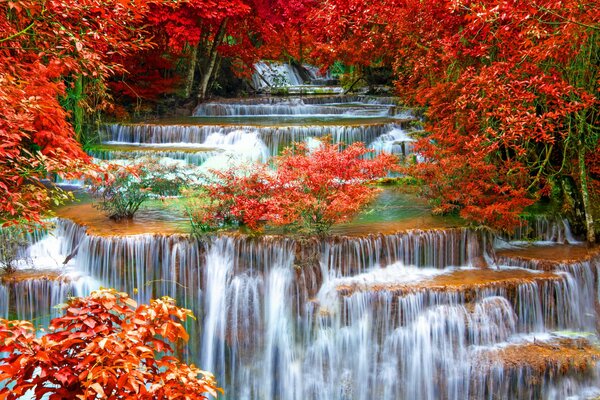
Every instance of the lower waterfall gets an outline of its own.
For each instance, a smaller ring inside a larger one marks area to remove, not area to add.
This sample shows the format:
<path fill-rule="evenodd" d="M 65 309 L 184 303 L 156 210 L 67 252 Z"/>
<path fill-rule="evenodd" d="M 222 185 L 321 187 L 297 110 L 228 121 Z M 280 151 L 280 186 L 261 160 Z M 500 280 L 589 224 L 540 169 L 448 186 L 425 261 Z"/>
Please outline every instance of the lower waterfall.
<path fill-rule="evenodd" d="M 581 363 L 578 370 L 571 371 L 559 354 L 590 350 L 596 327 L 597 281 L 600 257 L 569 261 L 543 262 L 492 249 L 493 234 L 464 228 L 407 231 L 389 235 L 302 240 L 280 237 L 219 236 L 200 241 L 181 235 L 94 236 L 68 220 L 57 220 L 55 230 L 32 246 L 59 248 L 60 268 L 0 283 L 0 311 L 6 316 L 31 319 L 46 325 L 53 312 L 52 306 L 63 302 L 68 295 L 84 295 L 95 286 L 81 286 L 78 282 L 92 282 L 130 293 L 140 301 L 166 295 L 175 298 L 180 306 L 192 309 L 197 319 L 185 323 L 191 337 L 181 354 L 185 359 L 215 373 L 227 399 L 319 400 L 406 399 L 447 400 L 508 398 L 529 399 L 545 398 L 560 399 L 592 389 L 600 383 L 597 366 Z M 560 349 L 540 370 L 533 354 Z M 482 258 L 488 260 L 488 266 L 479 265 Z"/>

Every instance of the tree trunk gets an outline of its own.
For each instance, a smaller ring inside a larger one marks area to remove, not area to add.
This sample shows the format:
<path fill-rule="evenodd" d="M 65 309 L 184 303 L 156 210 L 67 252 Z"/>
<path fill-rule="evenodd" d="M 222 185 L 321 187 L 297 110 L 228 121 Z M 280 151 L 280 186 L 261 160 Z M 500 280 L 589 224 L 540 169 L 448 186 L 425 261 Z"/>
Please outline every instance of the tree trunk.
<path fill-rule="evenodd" d="M 585 156 L 586 152 L 585 148 L 585 144 L 580 138 L 579 145 L 579 149 L 578 153 L 581 190 L 582 198 L 583 202 L 587 235 L 587 240 L 589 244 L 595 243 L 595 229 L 589 192 L 587 180 L 587 173 L 585 163 Z"/>
<path fill-rule="evenodd" d="M 72 123 L 74 130 L 76 134 L 76 140 L 81 143 L 83 135 L 84 115 L 84 111 L 79 102 L 83 99 L 84 84 L 83 77 L 80 73 L 77 77 L 74 83 L 73 91 L 72 112 Z"/>
<path fill-rule="evenodd" d="M 217 47 L 222 41 L 226 33 L 227 17 L 221 23 L 210 50 L 208 64 L 201 79 L 198 97 L 199 101 L 203 101 L 206 97 L 206 95 L 211 77 L 213 74 L 217 58 Z"/>
<path fill-rule="evenodd" d="M 303 63 L 303 44 L 302 25 L 298 23 L 299 46 L 299 50 L 298 61 L 301 66 Z"/>
<path fill-rule="evenodd" d="M 195 76 L 195 72 L 197 64 L 198 48 L 197 46 L 192 46 L 187 74 L 186 78 L 185 87 L 185 98 L 188 99 L 191 95 Z"/>

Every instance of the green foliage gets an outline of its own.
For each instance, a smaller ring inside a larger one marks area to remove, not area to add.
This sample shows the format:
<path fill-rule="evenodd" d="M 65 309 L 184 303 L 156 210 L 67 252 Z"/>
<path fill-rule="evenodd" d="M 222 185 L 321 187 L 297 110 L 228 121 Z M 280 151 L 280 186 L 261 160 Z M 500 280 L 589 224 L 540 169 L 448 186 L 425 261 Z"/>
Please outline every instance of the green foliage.
<path fill-rule="evenodd" d="M 214 232 L 219 228 L 217 221 L 211 218 L 210 211 L 213 201 L 211 200 L 207 191 L 204 187 L 194 187 L 196 188 L 186 190 L 182 194 L 186 197 L 187 201 L 185 209 L 190 223 L 192 236 L 201 237 Z"/>
<path fill-rule="evenodd" d="M 30 244 L 23 229 L 13 226 L 13 227 L 0 228 L 0 266 L 4 271 L 6 273 L 11 273 L 15 271 L 16 267 L 15 263 L 19 257 L 19 252 L 25 247 Z"/>
<path fill-rule="evenodd" d="M 96 207 L 105 212 L 108 217 L 116 220 L 133 218 L 135 214 L 143 203 L 153 197 L 178 196 L 183 188 L 195 179 L 193 173 L 187 173 L 175 165 L 164 165 L 152 159 L 146 159 L 137 164 L 129 166 L 123 166 L 116 164 L 108 164 L 105 168 L 103 181 L 92 182 L 92 191 L 98 199 Z"/>

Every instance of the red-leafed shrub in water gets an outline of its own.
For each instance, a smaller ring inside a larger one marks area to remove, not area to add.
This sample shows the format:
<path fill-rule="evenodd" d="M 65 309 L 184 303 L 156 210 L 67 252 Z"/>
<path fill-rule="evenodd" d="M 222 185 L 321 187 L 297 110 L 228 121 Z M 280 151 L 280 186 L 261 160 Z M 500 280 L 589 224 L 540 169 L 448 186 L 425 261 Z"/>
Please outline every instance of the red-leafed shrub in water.
<path fill-rule="evenodd" d="M 209 184 L 204 187 L 204 201 L 198 202 L 190 211 L 193 223 L 204 231 L 217 227 L 243 224 L 254 230 L 260 228 L 261 224 L 295 226 L 299 229 L 311 233 L 324 234 L 336 223 L 347 221 L 372 200 L 378 189 L 369 183 L 373 180 L 383 177 L 397 166 L 397 158 L 391 155 L 383 154 L 373 158 L 363 158 L 370 151 L 361 143 L 356 143 L 342 149 L 339 144 L 322 143 L 320 147 L 310 152 L 304 144 L 296 144 L 274 160 L 274 170 L 264 165 L 246 169 L 232 168 L 222 172 L 214 171 Z"/>

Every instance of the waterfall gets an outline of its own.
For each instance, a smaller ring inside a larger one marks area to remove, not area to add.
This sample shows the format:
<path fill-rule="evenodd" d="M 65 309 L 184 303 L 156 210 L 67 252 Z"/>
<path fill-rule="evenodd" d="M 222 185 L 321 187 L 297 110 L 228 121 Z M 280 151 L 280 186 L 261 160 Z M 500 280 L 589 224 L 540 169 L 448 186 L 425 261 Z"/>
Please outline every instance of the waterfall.
<path fill-rule="evenodd" d="M 227 321 L 223 316 L 228 315 L 227 306 L 227 290 L 231 280 L 233 265 L 233 254 L 231 241 L 225 239 L 216 241 L 208 250 L 206 257 L 206 289 L 205 312 L 202 354 L 202 365 L 204 369 L 224 373 L 225 369 L 225 344 Z"/>
<path fill-rule="evenodd" d="M 534 241 L 550 243 L 569 243 L 571 244 L 580 243 L 574 236 L 571 231 L 570 225 L 567 219 L 555 217 L 539 216 L 534 216 L 522 220 L 520 226 L 515 229 L 513 233 L 502 238 L 511 241 Z"/>
<path fill-rule="evenodd" d="M 415 140 L 407 134 L 407 132 L 400 128 L 395 128 L 380 136 L 369 145 L 369 148 L 374 149 L 375 154 L 385 153 L 396 154 L 401 154 L 404 156 L 413 153 L 413 144 Z"/>
<path fill-rule="evenodd" d="M 123 125 L 118 124 L 106 125 L 104 135 L 107 145 L 116 147 L 114 151 L 107 147 L 101 150 L 93 150 L 90 155 L 103 159 L 119 159 L 127 155 L 132 158 L 143 154 L 151 150 L 154 156 L 186 160 L 188 163 L 199 165 L 216 154 L 208 150 L 216 148 L 225 150 L 224 145 L 243 147 L 243 140 L 246 135 L 253 140 L 260 139 L 268 149 L 268 155 L 274 156 L 279 154 L 281 150 L 295 142 L 302 142 L 310 138 L 330 136 L 335 143 L 351 144 L 357 142 L 371 143 L 370 147 L 377 153 L 385 151 L 407 155 L 412 152 L 411 141 L 405 141 L 404 148 L 391 139 L 387 140 L 384 138 L 393 137 L 398 132 L 406 132 L 403 123 L 377 123 L 362 125 L 331 125 L 273 126 L 231 126 Z M 119 146 L 134 144 L 141 147 L 126 152 L 119 150 Z M 263 148 L 253 143 L 252 148 L 256 147 L 257 160 L 264 156 Z M 160 151 L 160 147 L 145 147 L 159 144 L 173 148 Z M 190 153 L 194 148 L 190 144 L 197 145 L 196 149 L 204 151 L 197 153 Z M 177 151 L 176 148 L 185 148 L 187 152 Z"/>
<path fill-rule="evenodd" d="M 272 86 L 280 87 L 285 86 L 296 86 L 306 84 L 298 69 L 290 64 L 284 63 L 271 63 L 259 62 L 254 65 L 255 73 L 252 77 L 253 84 L 255 89 L 263 89 Z"/>
<path fill-rule="evenodd" d="M 359 104 L 353 107 L 351 102 L 344 107 L 340 107 L 336 104 L 326 104 L 318 105 L 305 103 L 300 97 L 283 102 L 279 102 L 274 104 L 233 104 L 224 102 L 204 103 L 198 106 L 194 112 L 194 116 L 198 117 L 231 116 L 277 116 L 281 115 L 294 116 L 312 116 L 319 115 L 356 117 L 389 117 L 390 107 L 386 105 L 374 104 Z"/>
<path fill-rule="evenodd" d="M 532 216 L 508 236 L 466 227 L 394 230 L 413 222 L 385 224 L 385 233 L 340 235 L 325 238 L 228 233 L 197 239 L 187 235 L 150 234 L 150 220 L 140 217 L 137 223 L 145 234 L 125 235 L 116 223 L 100 235 L 64 218 L 53 220 L 53 228 L 30 235 L 31 244 L 18 252 L 17 273 L 0 278 L 0 312 L 3 317 L 32 319 L 43 326 L 60 311 L 54 307 L 73 295 L 85 295 L 101 285 L 129 293 L 139 304 L 161 296 L 170 296 L 196 316 L 184 322 L 191 339 L 178 351 L 183 359 L 214 373 L 228 400 L 397 400 L 532 399 L 559 399 L 600 395 L 600 351 L 596 347 L 597 304 L 600 299 L 600 254 L 579 244 L 566 219 Z M 313 149 L 318 139 L 328 136 L 336 143 L 363 143 L 375 153 L 414 154 L 413 134 L 420 116 L 402 107 L 394 97 L 319 94 L 312 96 L 268 96 L 243 99 L 218 99 L 198 105 L 191 117 L 136 123 L 104 124 L 100 130 L 101 144 L 89 152 L 93 157 L 109 160 L 135 159 L 143 155 L 179 160 L 206 170 L 267 161 L 295 142 L 305 142 Z M 290 65 L 257 63 L 254 79 L 256 89 L 279 88 L 285 91 L 340 91 L 315 85 L 328 83 L 330 76 L 319 76 L 314 68 L 299 69 Z M 338 226 L 334 232 L 357 231 Z"/>
<path fill-rule="evenodd" d="M 336 143 L 351 144 L 357 142 L 368 144 L 375 154 L 383 152 L 406 155 L 412 153 L 412 140 L 409 135 L 413 122 L 417 120 L 411 110 L 399 109 L 395 98 L 358 95 L 352 96 L 325 96 L 267 97 L 229 100 L 225 99 L 200 104 L 194 112 L 194 116 L 175 120 L 163 120 L 155 123 L 105 124 L 100 129 L 101 145 L 91 149 L 90 154 L 98 159 L 109 160 L 133 159 L 145 155 L 178 160 L 207 168 L 221 168 L 232 160 L 247 162 L 265 161 L 271 156 L 279 155 L 283 149 L 296 142 L 309 142 L 313 139 L 328 136 Z"/>
<path fill-rule="evenodd" d="M 546 367 L 537 370 L 523 354 L 563 347 L 571 352 L 594 351 L 584 335 L 595 330 L 596 317 L 593 311 L 598 298 L 597 279 L 600 260 L 597 255 L 570 261 L 554 261 L 520 258 L 504 249 L 492 250 L 493 237 L 488 232 L 463 228 L 419 230 L 359 237 L 348 236 L 305 240 L 274 236 L 217 236 L 200 241 L 181 235 L 95 236 L 68 220 L 57 219 L 54 230 L 39 239 L 26 251 L 43 269 L 17 279 L 2 280 L 0 312 L 45 323 L 57 312 L 52 306 L 64 302 L 69 294 L 83 295 L 100 284 L 131 293 L 140 303 L 166 294 L 193 311 L 197 319 L 185 322 L 191 337 L 181 356 L 215 373 L 227 399 L 417 399 L 443 399 L 488 398 L 490 393 L 499 393 L 505 398 L 558 398 L 580 392 L 600 381 L 593 368 L 585 366 L 586 375 L 578 375 L 569 368 L 561 366 L 560 352 L 550 353 Z M 495 265 L 482 269 L 476 261 L 486 255 Z M 49 254 L 61 261 L 59 266 L 48 271 L 53 262 L 45 261 Z M 564 331 L 581 332 L 573 339 L 561 336 Z M 537 383 L 523 386 L 524 378 Z M 554 368 L 548 376 L 544 368 Z"/>

